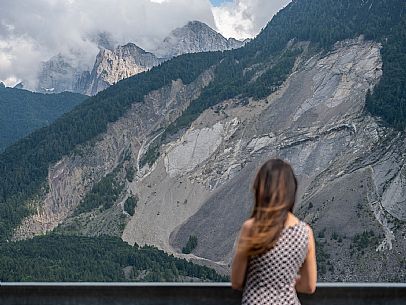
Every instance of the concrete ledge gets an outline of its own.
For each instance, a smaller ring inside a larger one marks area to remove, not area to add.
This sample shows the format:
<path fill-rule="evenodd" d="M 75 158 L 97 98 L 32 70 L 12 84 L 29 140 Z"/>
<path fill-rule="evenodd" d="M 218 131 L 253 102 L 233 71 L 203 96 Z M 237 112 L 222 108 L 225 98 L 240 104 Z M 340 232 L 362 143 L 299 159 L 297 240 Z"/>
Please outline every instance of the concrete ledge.
<path fill-rule="evenodd" d="M 241 304 L 241 293 L 232 290 L 229 283 L 0 283 L 0 305 L 51 305 L 96 304 L 127 305 L 131 304 L 146 305 L 170 305 L 174 304 L 183 305 L 187 304 L 200 305 L 225 304 Z M 320 283 L 317 287 L 316 293 L 310 296 L 304 295 L 299 295 L 302 305 L 316 304 L 321 305 L 379 305 L 388 304 L 395 305 L 406 304 L 406 284 L 366 283 Z"/>

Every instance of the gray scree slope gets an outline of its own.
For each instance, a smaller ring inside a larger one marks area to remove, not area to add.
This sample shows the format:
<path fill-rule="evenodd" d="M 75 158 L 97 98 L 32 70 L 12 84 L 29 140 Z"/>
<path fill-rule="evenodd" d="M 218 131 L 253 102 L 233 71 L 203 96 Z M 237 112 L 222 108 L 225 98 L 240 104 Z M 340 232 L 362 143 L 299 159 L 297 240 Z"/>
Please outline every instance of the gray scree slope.
<path fill-rule="evenodd" d="M 366 91 L 374 88 L 382 73 L 380 45 L 360 39 L 339 42 L 330 53 L 299 57 L 293 72 L 280 89 L 265 99 L 257 101 L 242 99 L 227 100 L 201 114 L 190 128 L 160 148 L 161 155 L 152 166 L 140 164 L 140 160 L 164 127 L 174 120 L 212 79 L 210 70 L 189 86 L 185 86 L 179 82 L 148 95 L 143 103 L 137 104 L 121 119 L 109 127 L 109 131 L 94 144 L 83 148 L 81 154 L 65 158 L 50 169 L 49 176 L 50 191 L 43 200 L 38 200 L 38 214 L 26 219 L 16 231 L 15 238 L 26 238 L 54 228 L 59 224 L 72 219 L 72 212 L 92 185 L 117 166 L 124 151 L 130 152 L 131 158 L 127 164 L 136 169 L 136 178 L 131 182 L 125 181 L 125 192 L 115 206 L 121 206 L 128 194 L 136 194 L 139 198 L 134 216 L 128 216 L 121 238 L 131 244 L 152 244 L 170 253 L 216 267 L 226 272 L 229 268 L 236 239 L 241 224 L 249 215 L 252 206 L 251 183 L 257 169 L 267 159 L 276 156 L 286 159 L 292 164 L 300 182 L 296 211 L 299 216 L 312 225 L 316 234 L 321 280 L 334 281 L 405 281 L 404 257 L 401 253 L 406 253 L 405 226 L 406 214 L 404 153 L 406 144 L 403 134 L 380 125 L 376 118 L 368 116 L 364 111 Z M 191 254 L 186 255 L 179 253 L 191 234 L 197 236 L 198 244 Z M 91 235 L 86 227 L 81 233 Z"/>

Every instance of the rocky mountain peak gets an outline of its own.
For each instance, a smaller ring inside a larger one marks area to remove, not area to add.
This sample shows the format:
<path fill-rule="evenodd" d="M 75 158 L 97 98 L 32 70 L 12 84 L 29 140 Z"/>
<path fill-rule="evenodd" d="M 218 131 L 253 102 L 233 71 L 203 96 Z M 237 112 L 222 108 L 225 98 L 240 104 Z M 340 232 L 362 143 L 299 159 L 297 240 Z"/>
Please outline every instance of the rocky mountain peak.
<path fill-rule="evenodd" d="M 135 44 L 130 42 L 122 46 L 118 46 L 115 50 L 116 54 L 117 52 L 121 52 L 124 54 L 137 54 L 139 55 L 152 54 L 139 47 Z"/>
<path fill-rule="evenodd" d="M 204 30 L 210 31 L 212 32 L 216 32 L 206 24 L 202 22 L 195 20 L 194 21 L 190 21 L 182 28 L 187 29 L 189 29 L 193 31 L 198 33 L 199 31 Z M 181 28 L 180 28 L 178 29 L 183 29 Z"/>
<path fill-rule="evenodd" d="M 159 45 L 155 50 L 148 52 L 131 42 L 124 45 L 117 45 L 111 34 L 106 32 L 99 33 L 92 38 L 99 48 L 92 71 L 82 68 L 74 67 L 72 60 L 60 54 L 43 63 L 39 77 L 37 91 L 47 93 L 57 93 L 65 91 L 77 92 L 89 95 L 94 95 L 121 80 L 150 69 L 163 61 L 182 54 L 233 49 L 240 47 L 246 43 L 232 38 L 227 39 L 203 22 L 197 21 L 191 21 L 182 27 L 173 30 Z"/>
<path fill-rule="evenodd" d="M 233 39 L 227 39 L 207 25 L 199 21 L 190 21 L 184 26 L 173 30 L 163 41 L 153 53 L 160 57 L 168 58 L 180 55 L 186 53 L 195 53 L 200 52 L 226 50 L 241 47 L 243 42 Z"/>
<path fill-rule="evenodd" d="M 186 53 L 194 53 L 199 52 L 224 50 L 241 47 L 244 43 L 235 39 L 227 39 L 204 23 L 197 21 L 190 21 L 184 26 L 174 30 L 165 38 L 157 49 L 149 53 L 132 42 L 113 48 L 101 48 L 95 62 L 92 72 L 88 75 L 82 75 L 76 87 L 83 87 L 83 82 L 87 82 L 84 86 L 84 92 L 89 95 L 93 95 L 113 84 L 121 80 L 150 69 L 163 61 L 172 57 Z"/>
<path fill-rule="evenodd" d="M 114 50 L 105 49 L 101 49 L 98 54 L 92 71 L 89 78 L 88 83 L 86 86 L 86 94 L 93 95 L 115 83 L 121 80 L 150 69 L 161 62 L 154 54 L 147 52 L 133 43 L 129 43 L 125 45 L 116 47 Z"/>
<path fill-rule="evenodd" d="M 70 63 L 70 60 L 61 54 L 58 54 L 51 58 L 47 61 L 42 63 L 41 70 L 39 74 L 38 79 L 37 91 L 45 93 L 59 93 L 65 91 L 77 92 L 75 85 L 78 73 L 80 72 Z"/>

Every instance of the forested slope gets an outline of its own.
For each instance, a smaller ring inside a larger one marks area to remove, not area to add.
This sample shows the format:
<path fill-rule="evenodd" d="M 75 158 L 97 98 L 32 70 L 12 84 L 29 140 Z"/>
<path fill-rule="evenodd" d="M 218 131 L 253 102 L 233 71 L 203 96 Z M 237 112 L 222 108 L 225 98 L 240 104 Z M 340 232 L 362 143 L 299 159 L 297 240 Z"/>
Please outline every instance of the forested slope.
<path fill-rule="evenodd" d="M 29 212 L 23 202 L 41 192 L 41 187 L 45 187 L 44 183 L 47 176 L 48 166 L 63 156 L 71 153 L 76 146 L 90 140 L 106 130 L 108 123 L 116 121 L 135 102 L 142 102 L 144 95 L 165 85 L 170 84 L 172 80 L 182 79 L 185 84 L 189 83 L 208 67 L 216 63 L 221 55 L 220 53 L 203 53 L 194 55 L 183 55 L 153 69 L 147 73 L 142 73 L 134 77 L 124 80 L 89 99 L 70 112 L 64 115 L 47 128 L 38 130 L 6 149 L 0 156 L 0 236 L 3 238 L 10 234 L 12 228 L 16 226 Z"/>
<path fill-rule="evenodd" d="M 71 153 L 75 146 L 90 140 L 106 130 L 107 123 L 116 121 L 125 112 L 132 103 L 142 101 L 144 95 L 169 83 L 173 80 L 182 79 L 185 84 L 191 82 L 205 69 L 218 63 L 215 79 L 197 100 L 168 128 L 163 137 L 189 125 L 203 110 L 225 99 L 242 94 L 255 97 L 262 97 L 274 91 L 287 76 L 300 49 L 284 50 L 289 41 L 312 41 L 319 49 L 328 49 L 337 41 L 363 34 L 369 39 L 377 40 L 383 44 L 383 78 L 373 94 L 368 98 L 367 107 L 374 114 L 380 116 L 390 124 L 398 128 L 403 128 L 406 122 L 405 95 L 406 82 L 405 43 L 405 33 L 406 3 L 401 0 L 371 0 L 363 1 L 339 0 L 296 0 L 277 14 L 260 34 L 243 48 L 225 52 L 191 54 L 180 56 L 149 71 L 124 80 L 93 97 L 45 129 L 35 132 L 6 150 L 0 156 L 0 236 L 5 237 L 16 224 L 29 212 L 21 203 L 39 192 L 45 181 L 49 164 L 57 161 L 64 155 Z M 269 64 L 274 67 L 253 81 L 249 81 L 260 71 L 261 66 L 248 70 L 255 63 Z"/>
<path fill-rule="evenodd" d="M 305 52 L 303 42 L 309 42 L 308 51 L 312 54 L 327 52 L 339 41 L 364 35 L 365 39 L 377 41 L 382 44 L 383 76 L 379 83 L 367 98 L 367 110 L 380 117 L 390 126 L 403 130 L 406 122 L 405 111 L 405 75 L 406 70 L 405 53 L 405 24 L 406 2 L 398 0 L 296 0 L 276 15 L 263 31 L 253 40 L 244 47 L 233 51 L 209 53 L 191 54 L 178 57 L 146 72 L 120 82 L 86 101 L 72 111 L 64 115 L 50 126 L 37 131 L 8 148 L 0 156 L 0 238 L 4 240 L 12 235 L 12 231 L 24 217 L 33 212 L 26 204 L 27 200 L 36 196 L 41 197 L 47 190 L 46 180 L 49 167 L 66 155 L 74 155 L 76 146 L 93 141 L 97 141 L 99 135 L 106 131 L 108 124 L 116 121 L 123 116 L 133 103 L 142 103 L 145 95 L 170 83 L 174 80 L 181 79 L 185 85 L 190 83 L 209 67 L 214 67 L 214 79 L 203 91 L 201 95 L 186 109 L 180 117 L 167 127 L 145 155 L 149 157 L 143 162 L 152 164 L 157 157 L 160 145 L 189 126 L 204 110 L 230 98 L 260 99 L 276 91 L 290 74 L 299 56 Z M 37 246 L 28 242 L 24 242 L 28 248 Z M 7 247 L 19 247 L 20 242 Z M 52 239 L 43 239 L 44 243 Z M 100 243 L 107 242 L 101 238 Z M 68 243 L 74 241 L 67 239 Z"/>
<path fill-rule="evenodd" d="M 37 237 L 30 240 L 13 243 L 0 243 L 0 281 L 116 281 L 187 281 L 200 279 L 202 281 L 227 281 L 227 277 L 218 275 L 213 269 L 201 266 L 170 256 L 154 247 L 146 246 L 142 247 L 136 246 L 130 246 L 119 239 L 105 236 L 95 238 L 71 236 L 63 236 L 52 234 L 47 236 Z M 126 275 L 123 268 L 127 270 Z"/>
<path fill-rule="evenodd" d="M 47 126 L 63 114 L 71 110 L 77 105 L 86 99 L 88 96 L 66 92 L 53 95 L 42 94 L 14 88 L 6 88 L 0 84 L 0 153 L 8 146 L 27 135 L 36 129 Z"/>

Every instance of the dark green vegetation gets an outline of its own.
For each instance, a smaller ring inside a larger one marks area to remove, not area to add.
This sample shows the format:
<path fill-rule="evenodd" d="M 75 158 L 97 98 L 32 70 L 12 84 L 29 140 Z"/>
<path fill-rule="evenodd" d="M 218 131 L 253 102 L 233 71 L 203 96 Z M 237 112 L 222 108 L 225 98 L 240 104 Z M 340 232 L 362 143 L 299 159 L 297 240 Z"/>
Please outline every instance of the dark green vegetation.
<path fill-rule="evenodd" d="M 234 52 L 228 52 L 222 62 L 217 66 L 216 71 L 215 79 L 207 88 L 198 99 L 189 106 L 178 119 L 167 128 L 162 135 L 162 140 L 165 140 L 167 136 L 177 133 L 180 129 L 189 127 L 192 122 L 205 110 L 223 101 L 237 96 L 246 97 L 262 98 L 277 90 L 292 70 L 296 58 L 302 50 L 294 48 L 295 49 L 281 50 L 275 54 L 275 58 L 269 58 L 260 65 L 255 68 L 251 68 L 251 58 L 247 56 L 236 59 L 238 53 Z M 269 66 L 269 70 L 263 71 L 263 66 Z M 261 75 L 255 79 L 257 73 Z M 152 150 L 156 146 L 151 146 Z M 156 157 L 160 155 L 155 153 Z M 250 71 L 246 71 L 249 67 Z M 146 153 L 154 154 L 149 152 Z"/>
<path fill-rule="evenodd" d="M 379 116 L 390 125 L 396 128 L 404 130 L 406 126 L 406 1 L 399 0 L 295 0 L 284 10 L 275 16 L 265 29 L 248 47 L 253 55 L 258 46 L 268 46 L 268 50 L 278 50 L 284 47 L 290 39 L 295 38 L 300 41 L 310 41 L 316 43 L 322 48 L 328 50 L 337 41 L 362 35 L 367 39 L 382 43 L 383 76 L 373 93 L 367 97 L 367 109 L 374 115 Z"/>
<path fill-rule="evenodd" d="M 321 275 L 325 275 L 327 271 L 327 268 L 332 265 L 330 258 L 330 254 L 326 251 L 325 246 L 326 242 L 316 239 L 316 257 L 318 270 L 318 274 Z M 323 238 L 325 233 L 325 232 L 321 231 L 323 232 Z"/>
<path fill-rule="evenodd" d="M 113 171 L 104 177 L 97 183 L 93 187 L 86 195 L 75 211 L 76 216 L 81 213 L 87 212 L 99 207 L 102 207 L 102 209 L 108 209 L 114 204 L 121 194 L 123 190 L 124 186 L 116 177 L 117 171 Z"/>
<path fill-rule="evenodd" d="M 294 65 L 295 60 L 303 52 L 300 41 L 310 41 L 312 49 L 328 51 L 336 41 L 365 35 L 365 39 L 371 39 L 382 43 L 383 68 L 384 76 L 372 94 L 367 97 L 367 108 L 372 114 L 380 116 L 390 125 L 403 129 L 406 121 L 405 115 L 406 75 L 405 34 L 406 2 L 402 0 L 295 0 L 276 16 L 258 36 L 242 48 L 233 51 L 182 55 L 155 68 L 150 71 L 122 81 L 82 103 L 72 111 L 64 115 L 48 127 L 36 131 L 5 150 L 0 156 L 0 240 L 8 239 L 13 228 L 20 223 L 22 218 L 31 212 L 24 204 L 26 200 L 41 195 L 46 188 L 46 179 L 49 166 L 65 155 L 72 154 L 79 145 L 96 140 L 98 135 L 106 131 L 107 124 L 120 118 L 134 102 L 142 102 L 145 95 L 151 91 L 170 84 L 172 80 L 180 79 L 187 84 L 196 79 L 205 69 L 215 66 L 214 80 L 174 123 L 169 126 L 146 154 L 145 163 L 152 163 L 159 154 L 161 142 L 186 127 L 206 109 L 214 106 L 223 100 L 235 97 L 248 98 L 262 98 L 275 91 L 287 77 Z M 85 211 L 100 206 L 109 207 L 117 196 L 120 185 L 115 182 L 114 178 L 106 176 L 101 185 L 96 185 L 86 198 L 79 208 Z M 321 252 L 321 261 L 325 261 L 329 258 Z M 130 181 L 133 173 L 126 178 Z M 107 203 L 104 198 L 110 198 Z"/>
<path fill-rule="evenodd" d="M 222 57 L 221 53 L 200 53 L 183 55 L 152 69 L 147 73 L 141 73 L 134 77 L 126 79 L 98 94 L 88 99 L 70 112 L 65 114 L 48 127 L 36 131 L 6 149 L 0 156 L 0 240 L 9 237 L 13 228 L 20 223 L 21 219 L 30 213 L 29 209 L 24 205 L 25 201 L 41 193 L 45 185 L 49 165 L 57 161 L 63 156 L 72 153 L 77 146 L 95 138 L 99 134 L 105 132 L 108 123 L 116 121 L 128 110 L 132 103 L 143 102 L 143 97 L 149 92 L 170 84 L 172 80 L 180 79 L 186 84 L 191 82 L 208 67 L 216 63 Z"/>
<path fill-rule="evenodd" d="M 129 166 L 126 170 L 126 177 L 127 181 L 132 182 L 135 176 L 136 171 L 135 171 L 133 167 Z"/>
<path fill-rule="evenodd" d="M 379 243 L 379 239 L 372 230 L 368 231 L 365 231 L 359 234 L 356 234 L 353 238 L 353 239 L 352 243 L 350 247 L 351 251 L 351 254 L 353 254 L 355 250 L 364 254 L 364 250 L 369 247 L 371 247 L 375 248 Z"/>
<path fill-rule="evenodd" d="M 1 82 L 0 87 L 0 152 L 13 143 L 27 135 L 34 130 L 48 125 L 63 114 L 69 111 L 88 97 L 86 96 L 68 92 L 50 95 L 30 92 L 30 91 L 11 88 L 6 88 Z"/>
<path fill-rule="evenodd" d="M 48 127 L 37 131 L 8 148 L 0 156 L 0 237 L 4 239 L 29 211 L 24 205 L 24 201 L 41 193 L 41 187 L 45 187 L 48 166 L 73 151 L 76 146 L 87 142 L 106 130 L 107 124 L 116 120 L 126 112 L 133 102 L 142 102 L 144 96 L 152 90 L 158 89 L 176 79 L 181 79 L 185 83 L 191 82 L 208 67 L 215 65 L 215 79 L 178 119 L 166 129 L 158 143 L 183 128 L 187 127 L 202 111 L 226 99 L 238 96 L 249 96 L 260 98 L 272 93 L 288 75 L 301 49 L 294 46 L 294 41 L 312 41 L 315 48 L 328 50 L 337 41 L 347 38 L 352 38 L 364 34 L 367 39 L 372 39 L 382 42 L 383 66 L 384 76 L 372 96 L 368 98 L 367 108 L 374 114 L 379 115 L 395 126 L 400 127 L 406 122 L 404 115 L 406 65 L 404 48 L 405 44 L 405 0 L 296 0 L 278 13 L 261 33 L 244 47 L 233 51 L 182 55 L 155 68 L 150 71 L 122 81 L 86 101 Z M 159 153 L 159 145 L 155 145 L 148 152 L 147 163 L 153 162 Z M 291 46 L 286 48 L 289 41 Z"/>
<path fill-rule="evenodd" d="M 185 247 L 182 248 L 182 253 L 186 254 L 190 254 L 196 247 L 198 243 L 197 237 L 195 235 L 191 235 L 188 240 L 185 246 Z"/>
<path fill-rule="evenodd" d="M 403 6 L 403 17 L 399 24 L 395 26 L 388 36 L 381 39 L 384 47 L 381 52 L 383 60 L 383 75 L 379 83 L 376 87 L 372 95 L 368 93 L 367 100 L 367 109 L 373 114 L 381 117 L 390 125 L 400 130 L 405 130 L 406 126 L 406 24 L 405 9 Z"/>
<path fill-rule="evenodd" d="M 226 53 L 224 58 L 217 68 L 215 79 L 197 100 L 172 124 L 163 133 L 161 142 L 167 137 L 190 125 L 193 120 L 197 118 L 202 111 L 226 99 L 237 96 L 244 97 L 263 98 L 276 90 L 289 74 L 296 58 L 302 49 L 293 47 L 286 49 L 289 42 L 310 41 L 315 49 L 328 51 L 332 48 L 335 42 L 364 35 L 366 39 L 374 40 L 382 43 L 383 71 L 384 76 L 372 95 L 367 95 L 367 109 L 374 115 L 380 116 L 393 127 L 401 129 L 406 128 L 406 2 L 401 0 L 296 0 L 281 11 L 270 21 L 265 29 L 252 41 L 242 48 Z M 159 156 L 156 146 L 151 146 L 147 153 L 150 164 Z M 255 74 L 260 73 L 263 66 L 271 67 L 255 80 Z"/>
<path fill-rule="evenodd" d="M 162 143 L 162 136 L 159 136 L 149 145 L 147 150 L 140 160 L 140 167 L 142 167 L 146 165 L 147 164 L 150 166 L 157 160 L 160 155 L 160 154 L 159 150 Z"/>
<path fill-rule="evenodd" d="M 136 245 L 133 247 L 125 243 L 118 238 L 108 237 L 99 237 L 95 238 L 71 236 L 63 236 L 53 234 L 14 243 L 0 243 L 0 281 L 129 281 L 179 281 L 193 277 L 206 281 L 228 281 L 226 277 L 218 275 L 213 269 L 193 264 L 183 259 L 177 259 L 154 247 L 148 246 L 140 247 Z M 124 268 L 130 271 L 125 277 Z"/>
<path fill-rule="evenodd" d="M 129 196 L 126 200 L 124 204 L 124 209 L 129 215 L 133 216 L 135 212 L 135 207 L 136 207 L 138 202 L 138 198 L 135 196 Z"/>

